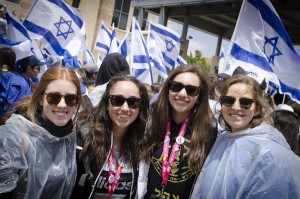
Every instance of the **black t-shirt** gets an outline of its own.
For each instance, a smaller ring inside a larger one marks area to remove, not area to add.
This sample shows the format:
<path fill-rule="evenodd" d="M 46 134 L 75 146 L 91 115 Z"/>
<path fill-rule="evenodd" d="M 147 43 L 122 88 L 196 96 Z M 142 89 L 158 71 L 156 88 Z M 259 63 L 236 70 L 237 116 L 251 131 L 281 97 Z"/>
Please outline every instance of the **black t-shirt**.
<path fill-rule="evenodd" d="M 191 132 L 187 128 L 187 130 L 184 136 L 185 140 L 183 144 L 181 145 L 179 150 L 176 155 L 173 166 L 170 173 L 167 185 L 165 188 L 164 193 L 165 198 L 174 199 L 172 198 L 181 199 L 185 199 L 189 198 L 194 182 L 195 178 L 195 174 L 189 169 L 186 157 L 182 157 L 188 152 L 190 145 Z M 163 141 L 153 152 L 152 162 L 150 165 L 148 176 L 147 191 L 145 198 L 147 199 L 154 195 L 158 195 L 161 193 L 162 171 L 162 158 L 161 158 L 163 146 Z M 176 124 L 173 120 L 171 123 L 171 138 L 169 152 L 170 153 L 177 137 L 182 124 Z"/>

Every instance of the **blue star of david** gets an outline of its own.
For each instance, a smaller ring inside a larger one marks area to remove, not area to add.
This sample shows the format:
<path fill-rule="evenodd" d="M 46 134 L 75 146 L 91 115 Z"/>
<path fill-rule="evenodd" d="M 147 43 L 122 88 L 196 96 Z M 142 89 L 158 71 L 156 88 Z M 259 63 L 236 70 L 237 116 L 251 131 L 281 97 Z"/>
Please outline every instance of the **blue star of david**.
<path fill-rule="evenodd" d="M 67 21 L 62 17 L 60 17 L 60 21 L 56 23 L 53 24 L 56 26 L 57 30 L 57 36 L 56 34 L 57 38 L 59 36 L 63 36 L 66 40 L 68 36 L 68 34 L 73 33 L 74 33 L 74 31 L 71 26 L 72 24 L 72 20 Z"/>
<path fill-rule="evenodd" d="M 274 66 L 274 60 L 275 56 L 279 56 L 282 55 L 281 51 L 277 48 L 278 38 L 279 37 L 267 38 L 265 35 L 265 41 L 263 49 L 263 51 L 267 57 L 269 63 L 272 63 Z M 272 51 L 272 53 L 271 53 L 267 52 L 266 47 L 269 47 L 267 46 L 271 45 Z M 269 53 L 269 55 L 267 54 Z"/>
<path fill-rule="evenodd" d="M 172 49 L 176 46 L 174 45 L 172 40 L 168 41 L 169 40 L 165 40 L 166 44 L 166 48 L 169 53 L 170 51 L 171 53 Z"/>

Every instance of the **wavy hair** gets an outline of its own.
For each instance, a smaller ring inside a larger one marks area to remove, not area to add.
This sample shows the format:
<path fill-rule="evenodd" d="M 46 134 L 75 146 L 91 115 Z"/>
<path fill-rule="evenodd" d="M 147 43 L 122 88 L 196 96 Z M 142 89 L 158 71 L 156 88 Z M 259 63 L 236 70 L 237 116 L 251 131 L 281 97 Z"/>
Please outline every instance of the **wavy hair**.
<path fill-rule="evenodd" d="M 112 120 L 109 116 L 107 108 L 109 104 L 109 99 L 110 91 L 114 85 L 118 82 L 123 81 L 131 81 L 138 87 L 140 96 L 142 100 L 141 106 L 137 117 L 135 121 L 130 125 L 124 137 L 124 141 L 126 152 L 127 157 L 133 165 L 138 163 L 139 149 L 141 146 L 141 142 L 144 133 L 149 105 L 149 100 L 147 91 L 143 84 L 139 82 L 136 78 L 131 76 L 121 75 L 119 76 L 112 77 L 107 86 L 106 90 L 101 99 L 99 105 L 89 110 L 86 110 L 79 113 L 78 120 L 76 124 L 77 128 L 77 132 L 80 133 L 80 126 L 87 124 L 88 126 L 89 132 L 84 139 L 84 143 L 83 150 L 80 155 L 81 160 L 84 157 L 88 157 L 89 161 L 99 165 L 103 165 L 108 155 L 110 149 L 111 143 Z"/>
<path fill-rule="evenodd" d="M 67 68 L 57 67 L 53 67 L 49 69 L 42 75 L 40 82 L 37 87 L 33 94 L 27 110 L 27 116 L 32 122 L 36 123 L 37 119 L 36 116 L 36 112 L 42 113 L 42 107 L 39 102 L 41 101 L 46 90 L 48 86 L 52 81 L 59 80 L 66 80 L 73 83 L 75 86 L 77 91 L 77 95 L 79 98 L 78 108 L 82 101 L 82 97 L 79 80 L 76 74 L 73 70 Z"/>
<path fill-rule="evenodd" d="M 148 162 L 151 161 L 152 152 L 163 140 L 166 133 L 168 119 L 171 115 L 172 108 L 169 102 L 169 82 L 175 78 L 178 74 L 189 72 L 196 74 L 200 81 L 200 90 L 197 101 L 192 110 L 189 128 L 192 133 L 189 151 L 186 156 L 188 159 L 189 168 L 194 172 L 199 172 L 201 169 L 210 150 L 211 149 L 216 138 L 216 124 L 211 110 L 210 109 L 208 99 L 208 82 L 205 74 L 200 67 L 191 65 L 182 65 L 172 71 L 162 87 L 159 97 L 155 103 L 152 106 L 150 113 L 145 136 L 143 140 L 143 149 L 140 158 Z"/>
<path fill-rule="evenodd" d="M 252 78 L 242 74 L 237 74 L 239 75 L 235 75 L 228 79 L 224 82 L 221 91 L 221 96 L 225 96 L 231 86 L 238 83 L 242 83 L 245 84 L 250 87 L 253 97 L 256 101 L 255 102 L 256 106 L 256 110 L 258 113 L 250 122 L 250 128 L 253 128 L 259 125 L 263 122 L 264 122 L 268 123 L 272 125 L 273 124 L 273 120 L 269 110 L 270 110 L 270 107 L 268 103 L 266 98 L 264 97 L 264 93 L 260 86 L 260 85 L 256 80 Z M 223 119 L 222 112 L 221 113 L 219 117 L 219 123 L 224 127 L 227 129 L 231 130 L 231 129 L 228 123 Z M 222 106 L 221 99 L 220 101 L 220 102 Z"/>

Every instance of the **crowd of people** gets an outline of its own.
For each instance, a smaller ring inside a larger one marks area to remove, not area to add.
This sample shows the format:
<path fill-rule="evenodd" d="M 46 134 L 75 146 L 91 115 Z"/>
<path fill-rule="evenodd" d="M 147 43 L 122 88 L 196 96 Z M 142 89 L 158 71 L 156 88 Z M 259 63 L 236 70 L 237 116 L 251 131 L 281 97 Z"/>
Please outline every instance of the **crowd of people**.
<path fill-rule="evenodd" d="M 300 198 L 300 168 L 299 147 L 300 104 L 291 100 L 283 105 L 269 98 L 263 85 L 242 72 L 237 72 L 227 79 L 221 81 L 216 75 L 208 75 L 198 66 L 188 64 L 180 66 L 171 71 L 168 77 L 163 83 L 150 86 L 142 83 L 130 75 L 130 67 L 125 58 L 115 52 L 105 57 L 99 70 L 95 64 L 89 63 L 77 69 L 64 65 L 52 66 L 36 81 L 42 64 L 35 56 L 26 57 L 16 64 L 16 54 L 9 48 L 0 48 L 0 118 L 0 198 L 26 198 L 30 199 L 47 198 L 91 198 L 95 199 L 110 198 L 177 198 L 181 199 L 196 198 Z"/>

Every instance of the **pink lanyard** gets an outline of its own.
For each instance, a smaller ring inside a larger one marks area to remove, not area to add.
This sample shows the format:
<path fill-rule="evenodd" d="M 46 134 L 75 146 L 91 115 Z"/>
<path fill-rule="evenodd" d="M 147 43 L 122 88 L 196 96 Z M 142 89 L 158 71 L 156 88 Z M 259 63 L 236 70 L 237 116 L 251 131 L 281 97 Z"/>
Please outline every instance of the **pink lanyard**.
<path fill-rule="evenodd" d="M 178 137 L 177 135 L 176 141 L 173 145 L 171 153 L 169 159 L 168 156 L 169 151 L 170 137 L 171 120 L 169 117 L 167 127 L 167 132 L 164 138 L 164 142 L 162 156 L 162 194 L 163 196 L 163 192 L 168 180 L 169 175 L 176 156 L 176 154 L 179 149 L 180 145 L 182 145 L 184 142 L 184 137 L 188 123 L 189 123 L 190 115 L 188 115 L 184 120 L 179 132 Z"/>
<path fill-rule="evenodd" d="M 108 182 L 108 190 L 109 198 L 111 198 L 114 191 L 118 184 L 120 177 L 122 168 L 126 165 L 126 159 L 124 153 L 124 149 L 121 156 L 118 160 L 117 163 L 117 170 L 115 169 L 114 160 L 113 149 L 112 149 L 109 157 L 108 164 L 109 169 L 108 174 L 109 175 Z"/>

